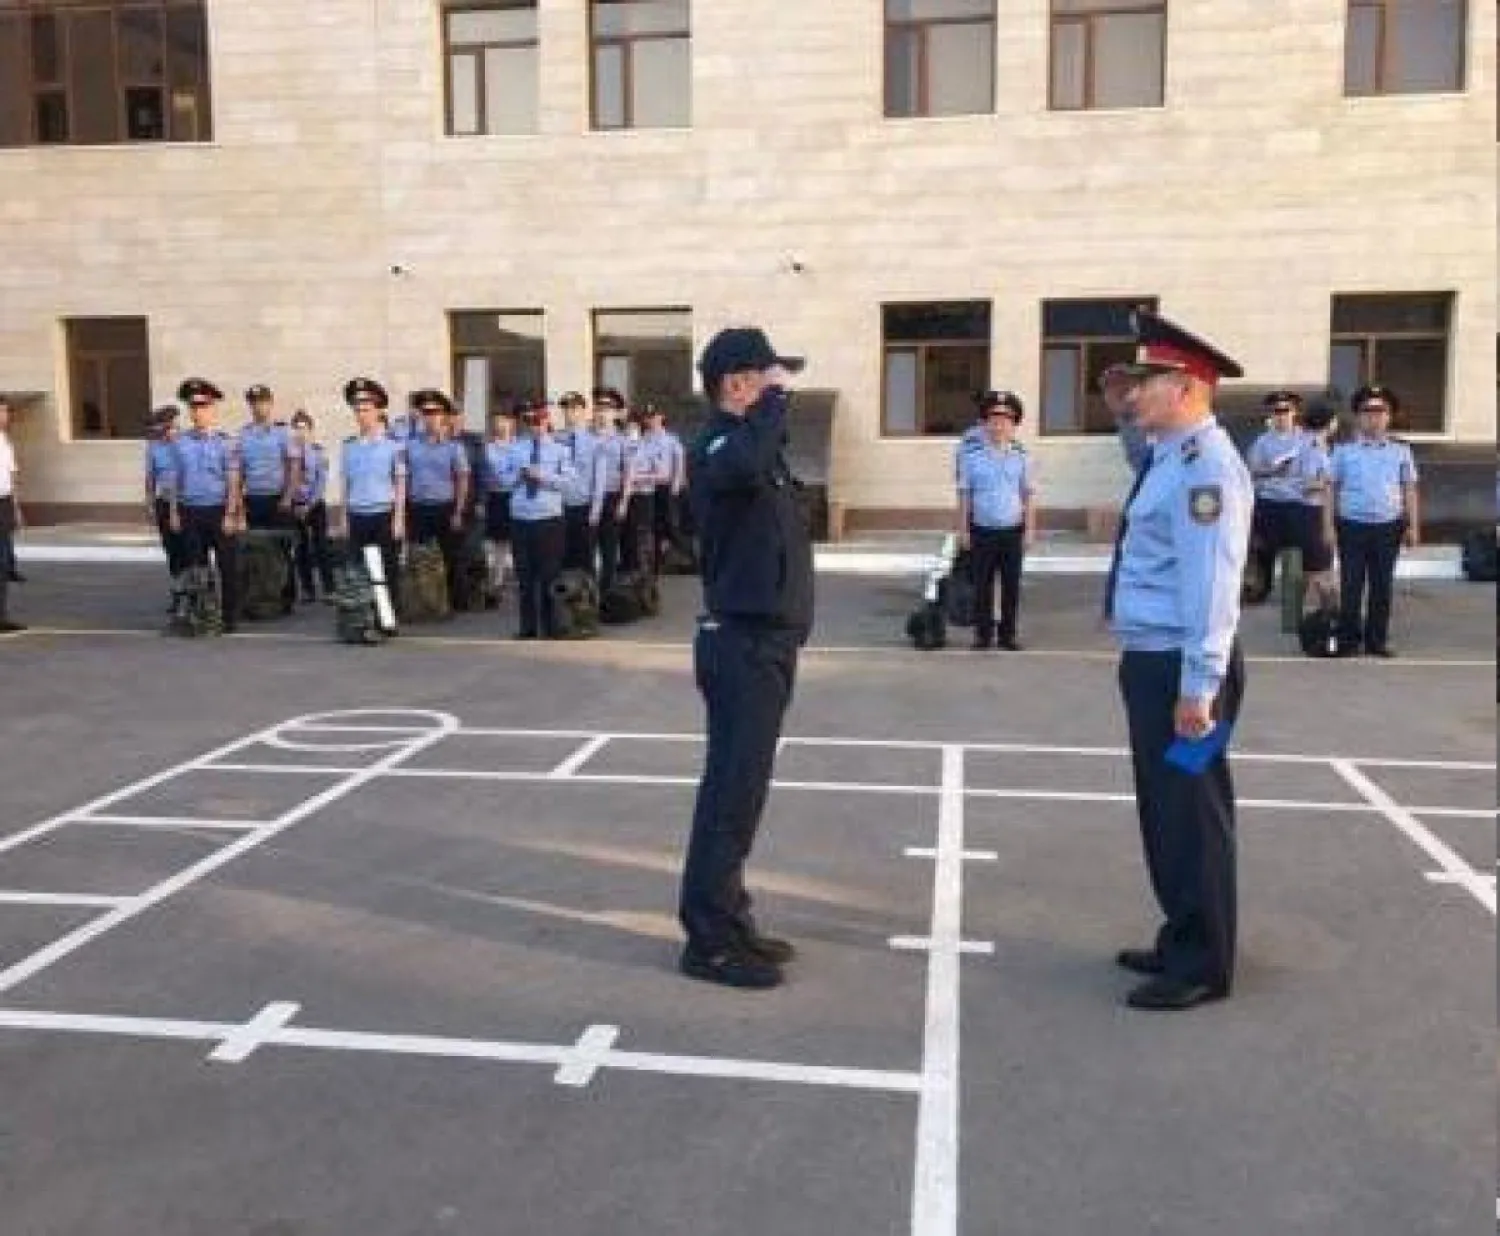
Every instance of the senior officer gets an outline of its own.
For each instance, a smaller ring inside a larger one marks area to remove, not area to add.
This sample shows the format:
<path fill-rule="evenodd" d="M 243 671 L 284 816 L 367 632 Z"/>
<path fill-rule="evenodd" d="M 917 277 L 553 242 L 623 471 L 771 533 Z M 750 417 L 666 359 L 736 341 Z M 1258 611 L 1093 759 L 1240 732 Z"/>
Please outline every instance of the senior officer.
<path fill-rule="evenodd" d="M 787 373 L 801 371 L 801 359 L 780 357 L 760 329 L 730 329 L 714 337 L 698 364 L 714 410 L 688 457 L 690 495 L 700 535 L 705 608 L 695 643 L 695 673 L 707 707 L 707 749 L 681 889 L 680 915 L 688 940 L 680 965 L 688 977 L 739 988 L 766 989 L 779 985 L 794 949 L 786 942 L 759 934 L 743 877 L 767 798 L 784 715 L 793 695 L 799 649 L 807 640 L 813 620 L 814 583 L 810 535 L 783 450 L 787 439 Z"/>
<path fill-rule="evenodd" d="M 1177 1012 L 1229 996 L 1236 948 L 1235 800 L 1226 743 L 1238 716 L 1245 674 L 1236 632 L 1254 496 L 1248 469 L 1212 412 L 1219 377 L 1242 377 L 1241 367 L 1215 348 L 1158 316 L 1142 313 L 1135 319 L 1141 358 L 1129 371 L 1135 383 L 1131 398 L 1139 429 L 1153 438 L 1124 515 L 1105 607 L 1123 651 L 1119 677 L 1127 716 L 1146 863 L 1164 919 L 1153 948 L 1119 953 L 1120 966 L 1148 977 L 1127 999 L 1135 1009 Z M 1201 771 L 1188 772 L 1167 759 L 1176 739 L 1208 743 L 1217 738 L 1222 746 L 1206 748 Z"/>

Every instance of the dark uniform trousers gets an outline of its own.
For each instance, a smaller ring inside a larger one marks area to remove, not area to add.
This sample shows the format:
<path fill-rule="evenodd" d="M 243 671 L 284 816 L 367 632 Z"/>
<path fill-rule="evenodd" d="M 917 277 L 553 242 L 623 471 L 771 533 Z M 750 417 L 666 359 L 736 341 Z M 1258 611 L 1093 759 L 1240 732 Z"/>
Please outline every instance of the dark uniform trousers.
<path fill-rule="evenodd" d="M 1119 676 L 1128 720 L 1139 817 L 1150 880 L 1165 919 L 1155 942 L 1167 977 L 1228 993 L 1233 983 L 1237 924 L 1236 825 L 1234 791 L 1227 755 L 1221 753 L 1200 776 L 1190 774 L 1166 762 L 1166 752 L 1175 740 L 1174 709 L 1180 695 L 1181 652 L 1127 652 L 1123 655 Z M 1233 725 L 1238 717 L 1245 680 L 1244 659 L 1237 642 L 1213 712 L 1218 723 Z"/>
<path fill-rule="evenodd" d="M 1257 497 L 1255 501 L 1251 550 L 1261 576 L 1269 587 L 1274 580 L 1277 557 L 1285 548 L 1300 548 L 1306 553 L 1306 520 L 1304 512 L 1307 508 L 1301 502 L 1276 500 Z"/>
<path fill-rule="evenodd" d="M 187 565 L 187 558 L 183 534 L 172 531 L 170 514 L 171 504 L 168 499 L 156 498 L 153 507 L 161 545 L 166 556 L 169 573 L 174 579 Z"/>
<path fill-rule="evenodd" d="M 616 514 L 620 496 L 618 492 L 604 496 L 599 525 L 595 531 L 599 562 L 599 580 L 601 592 L 607 592 L 613 588 L 621 566 L 621 523 Z"/>
<path fill-rule="evenodd" d="M 204 507 L 184 506 L 179 507 L 186 566 L 209 567 L 211 552 L 220 577 L 221 605 L 224 621 L 231 623 L 238 620 L 239 592 L 237 539 L 224 531 L 225 507 L 221 505 Z"/>
<path fill-rule="evenodd" d="M 452 523 L 456 503 L 413 503 L 408 506 L 408 541 L 413 544 L 437 542 L 444 560 L 447 584 L 450 601 L 456 609 L 460 588 L 459 574 L 464 540 L 462 532 L 453 530 Z"/>
<path fill-rule="evenodd" d="M 0 621 L 8 618 L 8 593 L 11 575 L 17 566 L 14 548 L 14 536 L 16 525 L 16 508 L 13 496 L 0 497 Z"/>
<path fill-rule="evenodd" d="M 1386 523 L 1363 523 L 1341 519 L 1336 524 L 1342 579 L 1340 642 L 1344 649 L 1354 649 L 1362 643 L 1366 649 L 1377 650 L 1387 647 L 1395 572 L 1406 527 L 1405 520 Z M 1365 607 L 1365 595 L 1368 588 L 1368 611 Z"/>
<path fill-rule="evenodd" d="M 1001 594 L 1001 610 L 998 633 L 1000 640 L 1012 640 L 1016 638 L 1024 559 L 1024 527 L 997 529 L 972 525 L 970 531 L 972 578 L 976 590 L 975 635 L 987 641 L 995 634 L 995 585 L 998 574 Z"/>
<path fill-rule="evenodd" d="M 276 531 L 295 531 L 295 525 L 289 513 L 281 509 L 281 494 L 245 494 L 246 527 L 251 530 Z M 283 599 L 290 604 L 296 600 L 296 576 L 294 568 L 294 547 L 289 547 L 287 562 L 287 581 L 283 590 Z"/>
<path fill-rule="evenodd" d="M 556 630 L 551 600 L 551 589 L 562 569 L 565 547 L 565 521 L 561 517 L 531 521 L 517 519 L 513 523 L 513 551 L 518 587 L 520 633 L 525 636 L 555 636 Z"/>
<path fill-rule="evenodd" d="M 565 526 L 565 540 L 562 569 L 570 571 L 582 571 L 592 575 L 597 574 L 597 553 L 595 532 L 590 521 L 590 509 L 587 505 L 565 506 L 564 520 Z"/>
<path fill-rule="evenodd" d="M 653 545 L 654 509 L 654 493 L 636 493 L 628 499 L 624 520 L 620 530 L 619 568 L 625 572 L 657 575 L 657 555 Z"/>
<path fill-rule="evenodd" d="M 297 520 L 297 541 L 295 554 L 297 573 L 304 597 L 311 597 L 314 593 L 314 570 L 326 596 L 332 595 L 334 584 L 328 534 L 329 519 L 326 504 L 319 502 L 306 508 Z"/>
<path fill-rule="evenodd" d="M 394 516 L 392 511 L 366 513 L 350 512 L 347 517 L 348 537 L 348 563 L 363 567 L 363 552 L 368 545 L 377 547 L 381 555 L 389 594 L 393 605 L 399 607 L 399 546 L 394 534 Z"/>
<path fill-rule="evenodd" d="M 653 503 L 654 537 L 653 542 L 659 556 L 662 546 L 670 546 L 673 551 L 682 554 L 688 553 L 689 539 L 683 529 L 680 495 L 674 493 L 670 484 L 655 488 Z"/>
<path fill-rule="evenodd" d="M 801 636 L 797 631 L 749 621 L 707 619 L 701 623 L 695 642 L 695 679 L 707 706 L 707 752 L 694 815 L 681 893 L 680 918 L 693 951 L 710 956 L 754 931 L 750 897 L 744 886 L 744 871 L 766 804 L 784 716 L 793 696 Z"/>

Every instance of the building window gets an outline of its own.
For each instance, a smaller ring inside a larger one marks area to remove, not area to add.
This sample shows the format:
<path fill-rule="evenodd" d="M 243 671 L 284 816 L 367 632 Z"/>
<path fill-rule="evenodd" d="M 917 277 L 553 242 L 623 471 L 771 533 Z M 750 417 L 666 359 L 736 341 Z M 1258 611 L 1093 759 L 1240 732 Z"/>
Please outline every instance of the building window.
<path fill-rule="evenodd" d="M 539 83 L 538 78 L 539 49 L 536 0 L 501 0 L 485 4 L 453 5 L 444 11 L 445 58 L 447 69 L 447 133 L 460 136 L 536 133 L 538 126 Z"/>
<path fill-rule="evenodd" d="M 1134 360 L 1138 351 L 1130 318 L 1137 309 L 1155 310 L 1157 301 L 1149 296 L 1116 299 L 1049 301 L 1043 304 L 1041 432 L 1048 435 L 1112 434 L 1117 430 L 1113 415 L 1105 405 L 1099 390 L 1099 379 L 1109 366 Z"/>
<path fill-rule="evenodd" d="M 593 64 L 592 83 L 592 116 L 595 129 L 619 129 L 688 126 L 691 122 L 691 49 L 689 0 L 592 0 L 590 8 Z"/>
<path fill-rule="evenodd" d="M 669 414 L 695 406 L 692 323 L 691 310 L 673 308 L 652 310 L 598 311 L 593 315 L 595 384 L 620 390 L 632 407 L 652 402 Z"/>
<path fill-rule="evenodd" d="M 1052 0 L 1050 106 L 1059 110 L 1129 108 L 1162 106 L 1164 100 L 1167 27 L 1167 0 Z"/>
<path fill-rule="evenodd" d="M 886 50 L 885 111 L 888 118 L 987 113 L 994 111 L 996 32 L 994 0 L 886 0 Z"/>
<path fill-rule="evenodd" d="M 950 436 L 959 434 L 975 420 L 975 396 L 989 387 L 991 358 L 991 305 L 987 302 L 886 305 L 883 309 L 883 433 L 887 436 Z"/>
<path fill-rule="evenodd" d="M 76 439 L 114 439 L 139 437 L 145 432 L 151 408 L 151 387 L 147 320 L 143 318 L 92 318 L 67 320 L 64 324 L 68 365 L 72 436 Z"/>
<path fill-rule="evenodd" d="M 518 401 L 534 399 L 546 393 L 545 318 L 541 311 L 500 311 L 456 311 L 449 315 L 455 391 L 467 428 L 481 432 L 494 412 L 509 411 Z"/>
<path fill-rule="evenodd" d="M 1349 0 L 1346 36 L 1346 94 L 1351 96 L 1456 91 L 1463 89 L 1467 18 L 1466 0 Z"/>
<path fill-rule="evenodd" d="M 0 13 L 0 146 L 208 141 L 212 136 L 206 16 L 203 0 L 103 0 L 86 5 L 60 0 L 37 0 L 19 7 L 8 3 Z"/>
<path fill-rule="evenodd" d="M 1329 384 L 1347 397 L 1364 384 L 1379 383 L 1394 388 L 1402 402 L 1401 427 L 1409 431 L 1439 433 L 1445 429 L 1452 297 L 1449 293 L 1347 295 L 1333 297 Z"/>

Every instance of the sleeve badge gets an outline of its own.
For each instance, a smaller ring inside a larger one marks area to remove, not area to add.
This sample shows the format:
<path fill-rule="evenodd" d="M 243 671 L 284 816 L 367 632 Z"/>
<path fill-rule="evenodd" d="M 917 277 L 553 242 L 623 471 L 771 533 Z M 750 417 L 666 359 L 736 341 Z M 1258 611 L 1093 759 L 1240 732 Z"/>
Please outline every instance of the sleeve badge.
<path fill-rule="evenodd" d="M 1224 506 L 1222 487 L 1217 485 L 1194 487 L 1189 493 L 1189 508 L 1191 516 L 1195 523 L 1206 526 L 1216 523 L 1222 515 Z"/>

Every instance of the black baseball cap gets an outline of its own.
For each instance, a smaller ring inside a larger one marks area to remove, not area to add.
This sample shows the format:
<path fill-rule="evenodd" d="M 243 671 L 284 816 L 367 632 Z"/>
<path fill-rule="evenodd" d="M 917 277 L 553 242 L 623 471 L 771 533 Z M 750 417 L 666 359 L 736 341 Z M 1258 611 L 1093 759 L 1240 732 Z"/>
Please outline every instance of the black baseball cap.
<path fill-rule="evenodd" d="M 794 374 L 805 369 L 805 357 L 781 356 L 772 345 L 765 332 L 757 328 L 731 328 L 722 331 L 709 342 L 700 359 L 698 367 L 705 383 L 712 384 L 731 374 L 741 372 L 761 372 L 779 366 Z"/>

